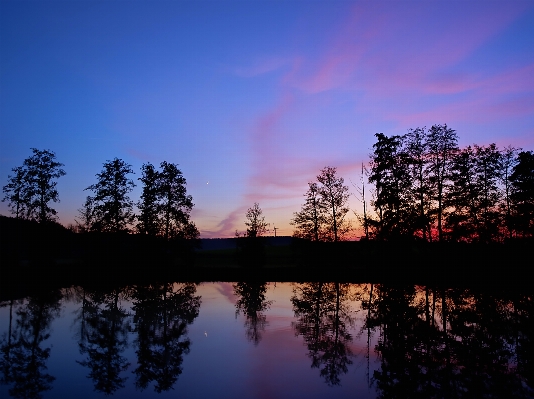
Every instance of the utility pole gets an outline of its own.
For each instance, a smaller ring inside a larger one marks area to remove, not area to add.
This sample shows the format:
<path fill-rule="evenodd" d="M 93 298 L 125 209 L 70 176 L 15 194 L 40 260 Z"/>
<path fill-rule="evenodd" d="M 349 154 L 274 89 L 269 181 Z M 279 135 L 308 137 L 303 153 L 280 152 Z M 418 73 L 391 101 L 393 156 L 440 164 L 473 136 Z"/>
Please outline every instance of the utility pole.
<path fill-rule="evenodd" d="M 277 228 L 273 225 L 274 232 L 275 234 L 274 235 L 276 239 L 276 230 L 278 230 L 278 228 Z"/>

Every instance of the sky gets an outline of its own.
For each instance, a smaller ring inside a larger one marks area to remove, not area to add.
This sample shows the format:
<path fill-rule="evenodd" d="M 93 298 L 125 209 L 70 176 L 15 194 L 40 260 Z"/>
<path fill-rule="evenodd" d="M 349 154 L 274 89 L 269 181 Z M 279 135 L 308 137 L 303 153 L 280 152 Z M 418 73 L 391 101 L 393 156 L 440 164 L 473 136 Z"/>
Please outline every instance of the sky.
<path fill-rule="evenodd" d="M 245 211 L 257 201 L 271 229 L 276 226 L 278 235 L 292 235 L 291 217 L 301 208 L 307 188 L 325 166 L 335 166 L 351 192 L 349 217 L 358 228 L 354 214 L 362 209 L 355 187 L 361 180 L 361 164 L 368 162 L 376 133 L 403 134 L 412 128 L 444 124 L 457 131 L 460 146 L 491 144 L 534 150 L 534 1 L 435 1 L 312 1 L 308 0 L 258 1 L 0 1 L 0 185 L 6 186 L 11 169 L 21 165 L 33 148 L 53 150 L 67 174 L 57 180 L 60 202 L 52 205 L 64 226 L 74 222 L 76 215 L 105 161 L 120 158 L 132 166 L 137 186 L 129 197 L 139 201 L 141 166 L 148 162 L 157 165 L 163 161 L 179 164 L 194 202 L 192 217 L 203 238 L 232 237 L 236 231 L 245 232 Z M 0 202 L 0 215 L 10 215 L 7 202 Z"/>

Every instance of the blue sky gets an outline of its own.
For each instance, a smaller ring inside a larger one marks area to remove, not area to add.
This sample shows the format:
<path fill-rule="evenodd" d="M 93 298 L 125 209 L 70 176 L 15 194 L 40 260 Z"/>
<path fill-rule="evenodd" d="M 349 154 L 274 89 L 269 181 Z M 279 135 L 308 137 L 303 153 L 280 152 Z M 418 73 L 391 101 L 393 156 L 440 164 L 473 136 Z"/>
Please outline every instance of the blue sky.
<path fill-rule="evenodd" d="M 88 192 L 83 189 L 92 184 L 104 161 L 119 157 L 132 165 L 138 179 L 143 162 L 158 164 L 163 160 L 179 164 L 195 203 L 193 218 L 203 237 L 231 237 L 236 229 L 243 231 L 246 209 L 258 201 L 268 222 L 279 227 L 278 234 L 291 235 L 290 218 L 300 208 L 307 185 L 325 165 L 335 166 L 348 185 L 359 180 L 360 164 L 367 161 L 376 133 L 401 134 L 412 128 L 444 122 L 457 131 L 462 145 L 495 143 L 533 149 L 534 137 L 534 2 L 530 1 L 259 1 L 62 1 L 0 1 L 0 185 L 5 185 L 11 168 L 21 165 L 33 147 L 53 150 L 68 174 L 57 181 L 61 202 L 55 205 L 62 224 L 72 223 Z M 0 214 L 10 214 L 6 202 L 0 204 Z M 361 206 L 353 196 L 350 206 L 357 211 Z M 130 196 L 137 201 L 141 189 L 139 185 Z"/>

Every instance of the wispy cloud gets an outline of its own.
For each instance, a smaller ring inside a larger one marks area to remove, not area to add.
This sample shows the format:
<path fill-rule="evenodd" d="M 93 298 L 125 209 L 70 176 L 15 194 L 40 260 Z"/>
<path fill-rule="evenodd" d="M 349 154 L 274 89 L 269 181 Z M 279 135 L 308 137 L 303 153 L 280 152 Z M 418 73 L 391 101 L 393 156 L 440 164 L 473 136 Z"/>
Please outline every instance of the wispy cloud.
<path fill-rule="evenodd" d="M 327 96 L 342 93 L 351 93 L 355 111 L 372 127 L 377 119 L 399 130 L 437 123 L 468 123 L 483 124 L 489 121 L 534 114 L 534 79 L 534 64 L 478 69 L 469 61 L 531 6 L 524 3 L 507 4 L 495 2 L 482 6 L 473 3 L 462 5 L 462 12 L 454 11 L 445 3 L 383 3 L 379 5 L 364 2 L 356 4 L 326 41 L 312 52 L 301 51 L 289 55 L 260 58 L 246 67 L 236 68 L 232 73 L 245 78 L 255 78 L 278 70 L 284 73 L 271 75 L 274 87 L 278 90 L 278 100 L 254 118 L 247 134 L 252 154 L 246 191 L 239 204 L 219 225 L 218 233 L 227 235 L 243 224 L 242 218 L 248 207 L 257 201 L 264 208 L 286 212 L 288 202 L 299 203 L 308 181 L 312 181 L 326 164 L 338 167 L 339 176 L 356 176 L 361 167 L 361 160 L 350 158 L 346 150 L 338 150 L 334 159 L 328 148 L 310 148 L 306 143 L 323 143 L 327 138 L 317 138 L 310 131 L 301 125 L 303 109 L 318 99 L 327 107 Z M 331 139 L 345 142 L 350 138 L 335 130 Z M 317 112 L 324 112 L 318 105 Z"/>

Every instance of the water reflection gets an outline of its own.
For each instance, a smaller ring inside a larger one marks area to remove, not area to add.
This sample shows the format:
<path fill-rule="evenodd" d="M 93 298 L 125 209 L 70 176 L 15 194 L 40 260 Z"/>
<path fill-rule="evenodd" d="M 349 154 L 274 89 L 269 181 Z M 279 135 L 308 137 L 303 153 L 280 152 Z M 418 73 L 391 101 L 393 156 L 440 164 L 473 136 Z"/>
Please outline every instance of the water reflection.
<path fill-rule="evenodd" d="M 314 283 L 296 284 L 294 287 L 292 301 L 296 319 L 293 325 L 297 334 L 302 336 L 308 348 L 308 355 L 312 360 L 312 368 L 320 368 L 320 374 L 328 385 L 340 385 L 340 375 L 347 373 L 353 354 L 349 346 L 352 341 L 350 330 L 354 323 L 351 313 L 350 298 L 349 294 L 350 284 L 326 283 Z"/>
<path fill-rule="evenodd" d="M 82 304 L 81 334 L 79 341 L 79 349 L 81 354 L 87 354 L 86 360 L 77 362 L 90 370 L 88 377 L 93 380 L 95 390 L 110 395 L 123 386 L 127 378 L 124 373 L 130 364 L 123 354 L 128 344 L 129 316 L 127 310 L 123 308 L 119 299 L 124 299 L 125 292 L 114 288 L 111 292 L 96 291 L 92 292 L 84 292 Z"/>
<path fill-rule="evenodd" d="M 8 332 L 2 337 L 0 344 L 2 355 L 1 361 L 2 377 L 1 383 L 10 384 L 9 394 L 16 398 L 42 398 L 42 392 L 52 389 L 52 384 L 55 378 L 47 372 L 47 360 L 50 355 L 50 347 L 45 347 L 45 342 L 50 336 L 50 325 L 54 318 L 59 316 L 61 295 L 59 291 L 51 291 L 30 298 L 16 310 L 16 321 L 14 326 L 12 322 L 14 300 L 9 302 L 10 316 Z"/>
<path fill-rule="evenodd" d="M 241 282 L 233 285 L 234 293 L 238 299 L 236 303 L 236 316 L 242 312 L 246 319 L 245 322 L 246 333 L 247 339 L 257 345 L 261 341 L 262 333 L 265 329 L 267 325 L 266 316 L 264 312 L 269 309 L 272 302 L 266 299 L 267 283 L 263 282 Z"/>
<path fill-rule="evenodd" d="M 182 372 L 183 356 L 190 351 L 191 342 L 187 336 L 187 326 L 192 323 L 198 315 L 201 302 L 200 296 L 195 296 L 196 290 L 196 284 L 171 284 L 163 283 L 137 287 L 133 291 L 133 306 L 135 329 L 137 333 L 137 338 L 135 342 L 138 361 L 134 372 L 136 376 L 135 386 L 143 391 L 151 382 L 155 381 L 154 390 L 159 393 L 171 389 Z"/>
<path fill-rule="evenodd" d="M 230 386 L 256 387 L 267 383 L 273 397 L 301 397 L 298 390 L 310 386 L 314 397 L 361 396 L 361 387 L 364 395 L 381 398 L 405 397 L 466 398 L 473 396 L 492 398 L 533 398 L 533 324 L 529 321 L 533 310 L 533 294 L 525 292 L 379 284 L 353 284 L 330 282 L 280 284 L 279 289 L 266 282 L 247 281 L 232 284 L 233 298 L 213 287 L 212 283 L 201 284 L 164 282 L 108 289 L 74 288 L 47 292 L 21 299 L 7 299 L 0 303 L 0 395 L 22 398 L 54 397 L 54 385 L 73 380 L 72 396 L 76 395 L 76 387 L 88 383 L 100 394 L 129 397 L 137 390 L 152 390 L 163 395 L 174 388 L 186 396 L 200 395 L 196 390 L 203 372 L 210 370 L 210 387 L 203 387 L 202 396 L 217 396 Z M 281 381 L 289 375 L 291 381 L 274 390 L 272 380 Z M 234 314 L 242 314 L 245 321 L 245 335 L 241 323 L 235 323 Z M 255 396 L 256 391 L 240 390 L 233 396 Z M 250 341 L 256 346 L 263 340 L 262 345 L 251 352 Z M 206 330 L 215 332 L 209 339 L 203 334 Z M 52 346 L 57 333 L 61 345 Z M 75 330 L 63 331 L 66 324 Z M 67 323 L 55 323 L 69 317 Z"/>
<path fill-rule="evenodd" d="M 477 397 L 499 398 L 518 397 L 530 397 L 533 393 L 529 380 L 518 373 L 522 358 L 519 340 L 530 343 L 532 338 L 532 331 L 528 332 L 528 323 L 515 323 L 513 315 L 518 313 L 517 301 L 482 292 L 475 292 L 463 289 L 430 289 L 426 287 L 397 287 L 378 285 L 376 298 L 366 322 L 370 328 L 380 328 L 380 339 L 375 349 L 380 358 L 380 369 L 374 372 L 373 379 L 380 397 L 395 397 L 411 391 L 413 397 L 432 397 L 436 398 L 467 397 L 475 393 Z M 531 306 L 532 297 L 526 301 Z M 522 297 L 520 303 L 528 298 Z"/>

